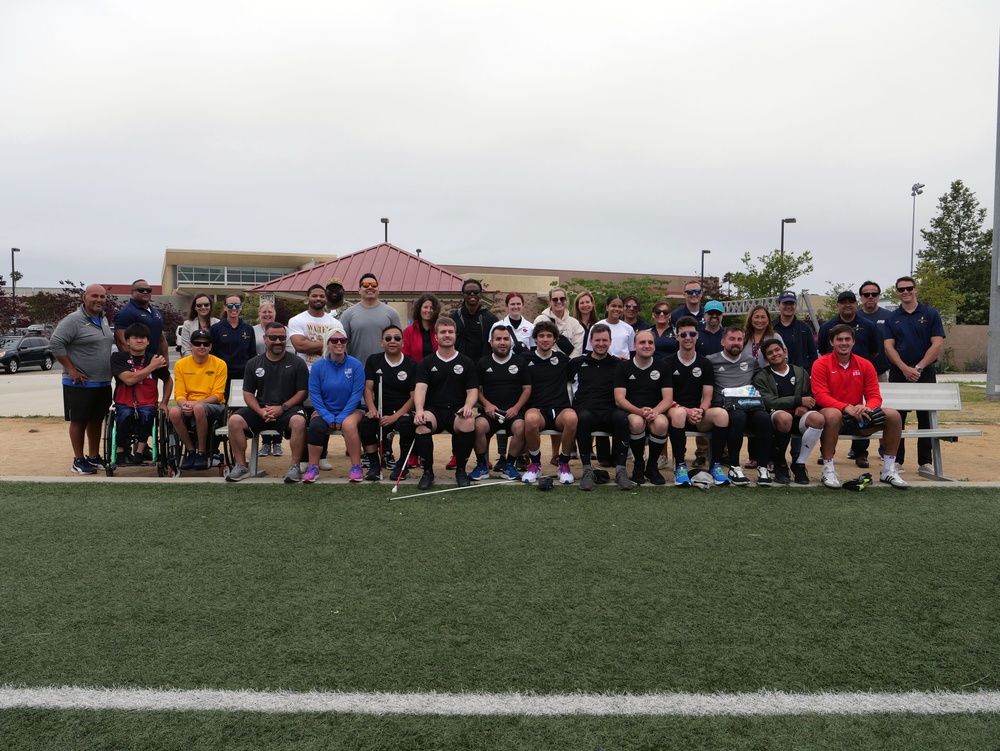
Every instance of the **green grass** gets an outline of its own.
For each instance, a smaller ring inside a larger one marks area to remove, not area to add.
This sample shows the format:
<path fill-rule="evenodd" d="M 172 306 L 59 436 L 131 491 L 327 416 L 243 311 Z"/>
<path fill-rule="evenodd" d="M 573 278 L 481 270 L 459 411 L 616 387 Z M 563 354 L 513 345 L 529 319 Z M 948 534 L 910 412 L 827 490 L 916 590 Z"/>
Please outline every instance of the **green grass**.
<path fill-rule="evenodd" d="M 387 487 L 173 484 L 166 481 L 144 485 L 4 483 L 0 509 L 0 682 L 9 684 L 251 689 L 413 691 L 655 692 L 976 690 L 1000 688 L 1000 521 L 995 490 L 967 488 L 839 493 L 823 489 L 682 491 L 645 488 L 636 494 L 500 487 L 388 502 Z M 647 718 L 639 720 L 587 718 L 436 718 L 17 711 L 0 713 L 0 738 L 51 738 L 57 747 L 74 737 L 99 739 L 71 747 L 534 748 L 796 747 L 997 748 L 994 717 Z M 247 729 L 255 740 L 242 746 L 233 726 Z M 146 735 L 162 743 L 127 742 Z"/>

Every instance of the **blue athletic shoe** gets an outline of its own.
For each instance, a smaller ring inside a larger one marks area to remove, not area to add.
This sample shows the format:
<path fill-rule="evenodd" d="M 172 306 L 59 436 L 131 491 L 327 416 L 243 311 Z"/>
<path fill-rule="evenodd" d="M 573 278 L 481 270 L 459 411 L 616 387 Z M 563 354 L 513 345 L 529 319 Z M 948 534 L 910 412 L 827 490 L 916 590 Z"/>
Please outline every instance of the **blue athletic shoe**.
<path fill-rule="evenodd" d="M 679 464 L 675 469 L 675 486 L 690 486 L 691 484 L 687 466 L 683 464 Z"/>
<path fill-rule="evenodd" d="M 478 462 L 476 466 L 469 474 L 469 479 L 477 481 L 480 480 L 489 478 L 489 468 L 487 463 L 483 462 Z"/>
<path fill-rule="evenodd" d="M 514 465 L 506 462 L 501 470 L 501 475 L 503 478 L 516 481 L 521 479 L 521 474 L 516 469 Z"/>
<path fill-rule="evenodd" d="M 716 485 L 730 485 L 730 480 L 722 468 L 722 464 L 714 464 L 711 468 L 711 474 Z"/>

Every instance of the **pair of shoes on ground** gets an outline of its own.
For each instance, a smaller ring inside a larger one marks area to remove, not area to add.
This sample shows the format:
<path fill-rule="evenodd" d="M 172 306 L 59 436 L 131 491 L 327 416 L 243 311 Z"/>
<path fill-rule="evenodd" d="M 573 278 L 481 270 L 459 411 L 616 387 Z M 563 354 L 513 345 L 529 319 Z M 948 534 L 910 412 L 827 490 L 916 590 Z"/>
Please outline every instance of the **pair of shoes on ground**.
<path fill-rule="evenodd" d="M 89 475 L 90 474 L 97 474 L 97 467 L 85 458 L 75 458 L 71 466 L 72 473 Z M 102 463 L 102 469 L 104 468 Z"/>
<path fill-rule="evenodd" d="M 731 466 L 727 476 L 731 484 L 735 486 L 749 486 L 750 480 L 746 476 L 741 467 L 737 466 Z M 773 482 L 770 472 L 766 465 L 757 465 L 757 485 L 766 487 L 770 486 Z"/>
<path fill-rule="evenodd" d="M 521 476 L 521 480 L 525 483 L 534 483 L 542 473 L 540 465 L 536 463 L 532 462 Z M 558 463 L 558 479 L 561 484 L 572 484 L 575 480 L 568 463 Z"/>
<path fill-rule="evenodd" d="M 835 468 L 832 463 L 824 463 L 823 468 L 823 472 L 821 481 L 824 486 L 833 489 L 839 489 L 843 485 L 839 479 Z M 888 484 L 897 489 L 906 489 L 910 486 L 899 477 L 898 473 L 894 469 L 887 472 L 884 471 L 880 472 L 880 482 Z"/>
<path fill-rule="evenodd" d="M 208 469 L 209 465 L 207 454 L 189 450 L 180 466 L 180 470 L 185 471 L 199 471 Z"/>

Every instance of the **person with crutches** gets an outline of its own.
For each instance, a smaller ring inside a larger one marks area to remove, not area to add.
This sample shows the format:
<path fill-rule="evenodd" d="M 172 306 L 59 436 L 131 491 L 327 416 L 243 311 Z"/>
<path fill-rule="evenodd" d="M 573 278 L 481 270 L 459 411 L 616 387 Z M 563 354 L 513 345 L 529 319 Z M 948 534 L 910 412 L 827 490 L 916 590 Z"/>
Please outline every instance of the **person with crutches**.
<path fill-rule="evenodd" d="M 389 325 L 382 330 L 381 337 L 382 351 L 368 356 L 365 366 L 365 387 L 364 391 L 365 413 L 359 426 L 360 434 L 364 450 L 370 462 L 364 479 L 372 481 L 381 479 L 381 448 L 384 436 L 394 429 L 400 433 L 400 453 L 406 456 L 413 439 L 413 392 L 417 362 L 402 354 L 402 331 L 399 326 Z M 399 463 L 393 469 L 394 475 Z"/>

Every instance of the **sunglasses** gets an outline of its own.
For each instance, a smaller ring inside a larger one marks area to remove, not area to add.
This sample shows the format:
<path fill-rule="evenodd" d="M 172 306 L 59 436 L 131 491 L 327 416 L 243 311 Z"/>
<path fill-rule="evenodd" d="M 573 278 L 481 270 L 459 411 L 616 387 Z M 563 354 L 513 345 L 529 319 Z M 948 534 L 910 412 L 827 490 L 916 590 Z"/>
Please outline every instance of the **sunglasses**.
<path fill-rule="evenodd" d="M 478 296 L 481 294 L 481 290 L 463 290 L 463 295 L 468 296 Z"/>
<path fill-rule="evenodd" d="M 861 293 L 862 298 L 878 298 L 881 294 L 877 292 L 871 292 L 869 293 Z"/>
<path fill-rule="evenodd" d="M 327 342 L 334 344 L 344 344 L 347 342 L 347 338 L 335 337 L 331 337 Z"/>
<path fill-rule="evenodd" d="M 209 347 L 211 346 L 211 342 L 200 341 L 194 342 L 194 341 L 191 343 L 192 347 Z"/>
<path fill-rule="evenodd" d="M 377 282 L 371 281 L 362 282 L 361 287 L 367 289 L 377 289 L 379 285 Z"/>
<path fill-rule="evenodd" d="M 683 292 L 687 295 L 692 296 L 700 295 L 701 294 L 703 290 L 699 288 L 699 289 L 686 290 Z"/>
<path fill-rule="evenodd" d="M 242 304 L 240 303 L 226 303 L 225 305 L 227 309 L 238 309 L 242 308 Z"/>
<path fill-rule="evenodd" d="M 896 289 L 897 293 L 912 292 L 915 290 L 915 286 L 911 285 L 910 286 L 898 287 Z"/>
<path fill-rule="evenodd" d="M 383 341 L 388 342 L 393 342 L 393 341 L 397 342 L 402 341 L 403 337 L 400 335 L 387 335 L 383 337 Z"/>
<path fill-rule="evenodd" d="M 132 289 L 133 292 L 146 293 L 150 293 L 153 291 L 151 287 L 136 287 Z"/>
<path fill-rule="evenodd" d="M 627 304 L 623 307 L 625 307 L 625 309 L 634 310 L 638 310 L 640 306 L 633 304 Z"/>
<path fill-rule="evenodd" d="M 680 332 L 676 334 L 677 338 L 683 339 L 688 338 L 696 338 L 699 334 L 696 332 Z"/>
<path fill-rule="evenodd" d="M 195 306 L 197 308 L 210 308 L 212 307 L 212 303 L 208 302 L 209 303 L 196 303 Z"/>
<path fill-rule="evenodd" d="M 557 297 L 553 297 L 551 298 L 551 302 L 566 302 L 568 298 L 564 296 L 559 296 Z"/>
<path fill-rule="evenodd" d="M 666 310 L 654 310 L 653 313 L 654 316 L 668 315 L 670 311 Z"/>
<path fill-rule="evenodd" d="M 286 341 L 286 335 L 266 335 L 267 339 L 273 342 L 281 341 L 282 342 Z"/>

